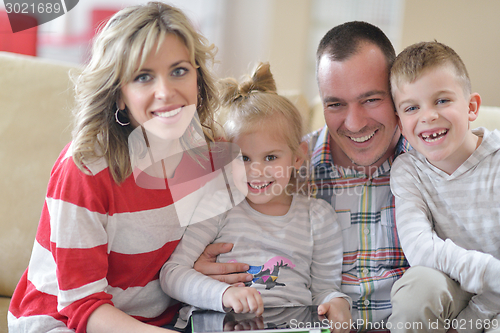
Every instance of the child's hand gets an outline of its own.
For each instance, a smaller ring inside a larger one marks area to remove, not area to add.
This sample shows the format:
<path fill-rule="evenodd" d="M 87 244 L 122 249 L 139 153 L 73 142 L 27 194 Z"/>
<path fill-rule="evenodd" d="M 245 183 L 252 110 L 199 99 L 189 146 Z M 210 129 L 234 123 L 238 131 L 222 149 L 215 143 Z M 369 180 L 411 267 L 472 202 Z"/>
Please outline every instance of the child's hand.
<path fill-rule="evenodd" d="M 350 309 L 349 302 L 343 298 L 337 297 L 329 301 L 318 306 L 318 315 L 326 315 L 329 321 L 332 325 L 330 328 L 332 332 L 337 333 L 346 333 L 350 332 L 350 327 L 352 320 Z M 334 324 L 339 323 L 336 325 Z"/>
<path fill-rule="evenodd" d="M 262 315 L 264 308 L 263 302 L 262 298 L 260 294 L 255 288 L 247 287 L 229 287 L 224 293 L 222 299 L 223 305 L 226 307 L 231 307 L 235 313 L 255 313 L 256 317 Z"/>

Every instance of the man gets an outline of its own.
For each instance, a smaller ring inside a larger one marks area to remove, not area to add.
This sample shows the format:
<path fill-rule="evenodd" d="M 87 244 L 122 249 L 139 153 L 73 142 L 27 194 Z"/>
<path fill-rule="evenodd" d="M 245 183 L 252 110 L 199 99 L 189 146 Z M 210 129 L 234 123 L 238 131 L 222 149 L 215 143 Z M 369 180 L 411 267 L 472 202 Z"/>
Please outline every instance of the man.
<path fill-rule="evenodd" d="M 399 244 L 394 218 L 394 201 L 390 188 L 389 175 L 393 159 L 410 147 L 400 134 L 389 87 L 389 69 L 395 58 L 395 52 L 389 40 L 379 28 L 364 22 L 349 22 L 333 28 L 321 40 L 317 53 L 317 76 L 320 95 L 323 104 L 326 126 L 308 137 L 311 149 L 312 176 L 311 186 L 316 196 L 330 202 L 337 212 L 343 231 L 344 247 L 343 281 L 342 290 L 353 298 L 352 318 L 357 325 L 366 329 L 380 328 L 391 313 L 390 293 L 393 284 L 407 269 L 408 265 Z"/>
<path fill-rule="evenodd" d="M 394 218 L 394 200 L 390 190 L 389 177 L 390 167 L 394 158 L 409 147 L 399 131 L 389 87 L 389 69 L 395 58 L 395 51 L 390 41 L 379 28 L 364 22 L 349 22 L 333 28 L 321 40 L 317 53 L 317 77 L 326 123 L 324 128 L 308 136 L 312 159 L 311 186 L 315 196 L 330 202 L 337 212 L 343 231 L 344 242 L 343 289 L 353 300 L 353 322 L 363 329 L 381 328 L 391 313 L 390 293 L 393 284 L 404 273 L 408 265 L 399 245 Z M 216 274 L 242 271 L 236 267 L 217 265 L 207 273 Z M 204 256 L 217 255 L 222 249 L 213 246 L 200 259 L 195 268 L 207 274 L 203 267 Z M 240 275 L 224 275 L 217 277 L 230 283 L 243 280 L 248 276 Z"/>
<path fill-rule="evenodd" d="M 317 53 L 317 78 L 325 115 L 326 127 L 310 135 L 309 140 L 312 151 L 312 187 L 318 197 L 329 201 L 337 212 L 343 229 L 344 247 L 343 280 L 342 291 L 353 298 L 352 316 L 364 329 L 379 328 L 372 323 L 385 323 L 392 333 L 401 332 L 456 332 L 455 328 L 464 332 L 480 332 L 484 329 L 495 329 L 500 324 L 490 317 L 479 317 L 470 313 L 463 313 L 456 325 L 453 321 L 467 304 L 470 296 L 451 298 L 449 292 L 461 287 L 438 270 L 415 266 L 399 280 L 408 267 L 398 239 L 394 217 L 394 198 L 390 190 L 389 178 L 392 161 L 401 153 L 411 148 L 400 133 L 390 92 L 389 72 L 395 57 L 394 48 L 381 30 L 365 22 L 348 22 L 332 29 L 321 40 Z"/>

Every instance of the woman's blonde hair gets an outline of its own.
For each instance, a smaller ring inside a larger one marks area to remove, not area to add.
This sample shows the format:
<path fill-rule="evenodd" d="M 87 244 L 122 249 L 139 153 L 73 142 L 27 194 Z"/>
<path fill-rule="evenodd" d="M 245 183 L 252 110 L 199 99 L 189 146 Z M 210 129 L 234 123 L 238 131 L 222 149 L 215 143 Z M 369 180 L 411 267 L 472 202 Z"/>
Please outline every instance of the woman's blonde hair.
<path fill-rule="evenodd" d="M 113 16 L 94 39 L 90 61 L 79 76 L 74 78 L 77 104 L 75 111 L 75 127 L 73 133 L 73 161 L 83 172 L 89 173 L 84 165 L 104 156 L 114 181 L 119 184 L 132 174 L 132 169 L 129 155 L 128 138 L 133 129 L 131 125 L 123 126 L 115 121 L 116 104 L 121 95 L 121 88 L 133 79 L 134 74 L 142 65 L 152 52 L 157 52 L 167 34 L 174 34 L 182 40 L 189 51 L 191 63 L 197 70 L 198 94 L 198 115 L 206 140 L 213 140 L 214 122 L 213 115 L 219 104 L 215 84 L 215 80 L 207 65 L 214 60 L 215 49 L 201 34 L 197 33 L 188 19 L 179 9 L 160 2 L 150 2 L 144 5 L 132 6 L 120 11 Z"/>
<path fill-rule="evenodd" d="M 279 140 L 285 141 L 294 155 L 306 159 L 305 153 L 300 149 L 303 135 L 302 120 L 301 114 L 291 101 L 277 93 L 276 84 L 268 63 L 259 63 L 249 78 L 240 83 L 231 77 L 219 81 L 219 88 L 222 106 L 218 114 L 218 120 L 223 126 L 225 134 L 227 140 L 231 141 L 239 135 L 249 133 L 258 128 L 266 128 Z M 289 182 L 297 182 L 296 174 L 294 174 Z"/>

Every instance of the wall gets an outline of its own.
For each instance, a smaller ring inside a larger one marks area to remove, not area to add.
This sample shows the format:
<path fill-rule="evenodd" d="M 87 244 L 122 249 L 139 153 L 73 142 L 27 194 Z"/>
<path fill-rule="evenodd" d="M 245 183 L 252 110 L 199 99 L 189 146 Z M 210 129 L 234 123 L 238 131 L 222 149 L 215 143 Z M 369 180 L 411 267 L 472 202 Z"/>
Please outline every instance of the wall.
<path fill-rule="evenodd" d="M 302 92 L 311 103 L 318 94 L 315 76 L 315 53 L 319 42 L 323 35 L 334 26 L 350 20 L 363 20 L 379 26 L 388 36 L 395 45 L 399 45 L 404 0 L 242 0 L 221 0 L 221 7 L 224 12 L 217 24 L 221 29 L 221 37 L 214 41 L 219 48 L 219 67 L 217 72 L 219 76 L 232 76 L 237 78 L 249 72 L 258 61 L 269 61 L 279 90 L 293 90 Z"/>
<path fill-rule="evenodd" d="M 307 55 L 306 58 L 305 80 L 302 84 L 301 89 L 310 102 L 315 102 L 318 95 L 318 90 L 315 72 L 316 68 L 316 63 L 315 54 L 319 43 L 323 36 L 333 27 L 348 21 L 364 21 L 373 24 L 383 30 L 395 47 L 400 45 L 401 32 L 404 4 L 405 0 L 312 0 L 312 5 L 310 11 L 310 23 L 308 27 L 308 46 L 306 50 Z"/>
<path fill-rule="evenodd" d="M 271 46 L 269 60 L 274 73 L 278 89 L 287 90 L 302 89 L 305 75 L 305 64 L 308 53 L 315 53 L 315 51 L 308 48 L 307 40 L 309 35 L 311 1 L 307 0 L 277 0 L 274 2 L 272 28 L 270 33 L 271 41 Z"/>
<path fill-rule="evenodd" d="M 496 16 L 500 11 L 500 0 L 164 0 L 181 7 L 208 39 L 219 48 L 216 71 L 220 77 L 231 76 L 238 78 L 249 72 L 258 61 L 269 61 L 280 90 L 301 90 L 311 103 L 317 94 L 314 70 L 314 54 L 320 38 L 333 26 L 351 20 L 364 20 L 381 27 L 394 44 L 398 53 L 404 47 L 419 41 L 436 39 L 451 46 L 460 54 L 469 70 L 474 90 L 481 94 L 484 105 L 500 106 L 500 95 L 497 91 L 496 79 L 500 76 L 500 62 L 496 60 L 500 54 L 500 22 Z M 109 0 L 103 3 L 98 0 L 79 1 L 78 6 L 67 15 L 39 27 L 39 56 L 71 62 L 83 62 L 89 52 L 86 40 L 78 42 L 84 35 L 90 21 L 90 10 L 98 6 L 120 8 L 126 5 L 142 3 L 149 0 Z"/>
<path fill-rule="evenodd" d="M 312 21 L 318 15 L 311 11 L 320 9 L 329 19 L 328 29 L 322 26 L 321 36 L 330 28 L 345 21 L 354 20 L 365 20 L 381 27 L 390 38 L 398 53 L 405 47 L 416 42 L 436 39 L 452 47 L 461 56 L 467 67 L 471 78 L 473 90 L 482 95 L 483 105 L 500 106 L 500 97 L 498 81 L 500 74 L 500 23 L 497 16 L 500 11 L 500 0 L 426 0 L 376 1 L 371 5 L 385 10 L 385 17 L 364 13 L 363 9 L 369 6 L 362 0 L 358 0 L 349 3 L 338 0 L 334 2 L 318 0 L 271 0 L 268 16 L 272 23 L 267 26 L 270 30 L 266 42 L 260 46 L 269 51 L 261 51 L 262 58 L 270 61 L 279 88 L 283 90 L 298 89 L 305 93 L 310 102 L 316 89 L 315 81 L 311 79 L 312 68 L 309 59 L 314 56 L 317 40 L 312 44 L 310 39 L 318 39 L 311 32 L 314 26 L 320 23 Z M 401 21 L 396 21 L 393 16 L 400 13 Z M 389 9 L 384 7 L 390 6 L 395 14 L 387 14 Z M 333 6 L 337 6 L 329 10 L 324 10 Z"/>
<path fill-rule="evenodd" d="M 143 4 L 151 0 L 85 0 L 79 2 L 75 8 L 63 15 L 38 27 L 38 49 L 37 56 L 72 63 L 86 63 L 89 54 L 90 44 L 89 39 L 92 35 L 92 10 L 96 9 L 116 11 L 127 6 Z M 225 3 L 229 0 L 165 0 L 166 3 L 176 6 L 184 11 L 195 27 L 205 35 L 211 43 L 219 44 L 222 27 L 219 22 L 223 22 Z"/>
<path fill-rule="evenodd" d="M 452 47 L 461 57 L 468 69 L 472 84 L 472 88 L 482 96 L 483 105 L 500 106 L 500 97 L 498 81 L 500 74 L 500 23 L 497 16 L 500 12 L 500 1 L 484 0 L 406 0 L 401 44 L 402 48 L 416 42 L 436 40 Z"/>
<path fill-rule="evenodd" d="M 217 23 L 220 29 L 217 41 L 210 39 L 217 46 L 218 50 L 217 59 L 218 62 L 216 71 L 219 77 L 225 77 L 230 76 L 238 79 L 243 75 L 248 73 L 256 62 L 268 60 L 270 22 L 272 21 L 271 14 L 272 3 L 266 0 L 244 1 L 234 1 L 226 0 L 221 2 L 221 8 L 222 12 Z"/>
<path fill-rule="evenodd" d="M 258 0 L 248 1 L 244 0 L 232 1 L 225 1 L 223 20 L 218 22 L 224 29 L 217 45 L 219 49 L 217 74 L 222 77 L 231 76 L 238 79 L 242 76 L 249 73 L 258 62 L 269 62 L 278 87 L 285 90 L 294 89 L 300 89 L 303 81 L 305 58 L 306 52 L 312 51 L 307 49 L 307 44 L 309 21 L 310 0 Z"/>

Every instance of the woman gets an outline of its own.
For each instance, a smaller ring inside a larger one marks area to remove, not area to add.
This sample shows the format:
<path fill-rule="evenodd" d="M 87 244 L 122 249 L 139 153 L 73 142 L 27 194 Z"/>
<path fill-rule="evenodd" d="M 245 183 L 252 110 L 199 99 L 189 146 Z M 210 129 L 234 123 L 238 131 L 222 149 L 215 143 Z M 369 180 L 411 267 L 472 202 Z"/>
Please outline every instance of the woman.
<path fill-rule="evenodd" d="M 179 224 L 168 185 L 191 178 L 193 170 L 203 172 L 203 160 L 196 153 L 182 154 L 188 149 L 198 146 L 196 138 L 213 139 L 213 111 L 217 105 L 213 79 L 207 68 L 207 62 L 213 59 L 213 46 L 208 46 L 206 39 L 196 32 L 182 12 L 163 3 L 153 2 L 145 5 L 126 8 L 113 16 L 94 41 L 91 60 L 76 80 L 77 105 L 75 115 L 76 121 L 72 142 L 62 152 L 53 169 L 30 263 L 13 296 L 8 314 L 9 332 L 159 332 L 173 320 L 178 308 L 174 301 L 162 292 L 158 279 L 160 269 L 175 248 L 185 230 Z M 141 168 L 135 163 L 149 153 L 152 157 L 148 166 Z M 142 140 L 129 142 L 130 133 L 147 133 Z M 161 155 L 152 148 L 159 148 Z"/>

